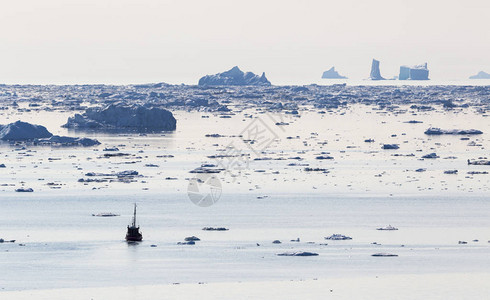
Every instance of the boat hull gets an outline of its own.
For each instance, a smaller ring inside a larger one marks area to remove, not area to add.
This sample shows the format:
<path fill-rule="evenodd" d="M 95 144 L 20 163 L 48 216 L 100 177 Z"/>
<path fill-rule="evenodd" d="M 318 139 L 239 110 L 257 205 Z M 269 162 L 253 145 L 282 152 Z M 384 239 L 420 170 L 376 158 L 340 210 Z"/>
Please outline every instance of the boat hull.
<path fill-rule="evenodd" d="M 128 225 L 127 232 L 125 239 L 128 241 L 141 241 L 142 239 L 142 235 L 139 230 L 139 227 L 135 227 L 131 226 L 130 228 Z"/>
<path fill-rule="evenodd" d="M 142 236 L 137 237 L 131 236 L 126 236 L 126 241 L 142 241 Z"/>

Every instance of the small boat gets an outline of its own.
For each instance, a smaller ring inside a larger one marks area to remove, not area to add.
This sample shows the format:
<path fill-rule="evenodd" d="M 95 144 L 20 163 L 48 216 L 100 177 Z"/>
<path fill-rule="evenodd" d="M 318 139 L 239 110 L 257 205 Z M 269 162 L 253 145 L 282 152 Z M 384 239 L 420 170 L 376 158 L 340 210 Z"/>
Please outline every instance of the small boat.
<path fill-rule="evenodd" d="M 142 235 L 139 231 L 139 226 L 136 226 L 136 203 L 134 206 L 134 215 L 132 220 L 132 224 L 127 226 L 127 233 L 125 238 L 127 242 L 128 241 L 134 242 L 137 241 L 142 241 Z"/>
<path fill-rule="evenodd" d="M 399 229 L 390 225 L 387 225 L 389 226 L 378 228 L 376 229 L 379 230 L 386 230 L 390 231 L 397 230 Z"/>

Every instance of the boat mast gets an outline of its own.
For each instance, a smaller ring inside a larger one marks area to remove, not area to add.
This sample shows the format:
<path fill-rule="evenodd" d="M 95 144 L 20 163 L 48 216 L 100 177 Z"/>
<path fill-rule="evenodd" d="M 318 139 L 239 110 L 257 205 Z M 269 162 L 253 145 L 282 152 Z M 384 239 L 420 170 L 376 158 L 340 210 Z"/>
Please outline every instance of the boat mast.
<path fill-rule="evenodd" d="M 136 202 L 134 205 L 134 211 L 133 222 L 132 227 L 136 227 Z"/>

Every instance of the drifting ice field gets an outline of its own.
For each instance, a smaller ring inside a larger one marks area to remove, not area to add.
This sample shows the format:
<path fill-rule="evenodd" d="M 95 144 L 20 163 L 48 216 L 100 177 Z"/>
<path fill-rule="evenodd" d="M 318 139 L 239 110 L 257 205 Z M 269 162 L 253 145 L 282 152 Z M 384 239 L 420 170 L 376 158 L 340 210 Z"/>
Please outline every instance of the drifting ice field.
<path fill-rule="evenodd" d="M 469 166 L 466 161 L 488 156 L 489 118 L 470 110 L 394 113 L 360 105 L 319 113 L 318 109 L 300 107 L 298 116 L 270 114 L 247 108 L 226 119 L 214 113 L 173 111 L 177 121 L 177 131 L 154 134 L 74 132 L 60 127 L 72 113 L 55 111 L 15 113 L 3 111 L 1 124 L 19 120 L 44 125 L 54 134 L 95 138 L 102 143 L 96 147 L 67 148 L 0 145 L 1 160 L 7 167 L 0 169 L 2 238 L 17 242 L 0 244 L 1 262 L 0 289 L 24 293 L 5 293 L 10 298 L 27 296 L 32 289 L 80 288 L 91 297 L 106 292 L 126 294 L 120 286 L 148 286 L 145 290 L 172 291 L 179 288 L 172 283 L 181 283 L 191 298 L 198 282 L 209 284 L 205 291 L 242 281 L 266 293 L 268 289 L 256 282 L 281 287 L 292 294 L 312 291 L 316 296 L 330 292 L 315 284 L 316 280 L 350 295 L 345 286 L 351 285 L 355 292 L 376 278 L 392 278 L 381 284 L 396 284 L 407 276 L 414 282 L 422 279 L 444 289 L 451 288 L 450 283 L 466 276 L 488 277 L 490 242 L 490 204 L 488 200 L 490 166 Z M 190 172 L 204 164 L 215 164 L 224 169 L 216 175 L 221 187 L 201 186 L 203 194 L 214 192 L 216 203 L 208 207 L 196 206 L 188 197 L 189 182 L 196 175 Z M 138 202 L 138 218 L 145 241 L 136 245 L 129 245 L 123 240 L 134 202 Z M 479 129 L 485 133 L 464 140 L 454 135 L 428 136 L 423 133 L 429 126 L 450 129 Z M 244 142 L 258 123 L 272 141 L 267 146 Z M 312 257 L 282 257 L 275 254 L 292 251 L 308 251 L 320 254 Z M 485 285 L 476 279 L 467 284 L 476 295 L 485 293 Z M 109 174 L 128 170 L 138 171 L 138 176 L 121 179 Z M 323 239 L 335 233 L 349 235 L 353 240 L 335 241 Z M 192 234 L 202 239 L 194 245 L 176 245 Z M 101 212 L 113 212 L 122 216 L 104 218 L 91 216 Z M 227 227 L 228 231 L 201 231 L 204 226 Z M 399 144 L 399 150 L 382 150 L 382 144 Z M 371 257 L 380 252 L 394 253 L 399 257 Z M 394 225 L 399 231 L 376 231 L 389 224 Z M 240 157 L 212 158 L 218 154 L 244 154 Z M 15 193 L 15 188 L 32 188 L 34 193 Z M 129 153 L 125 156 L 106 158 L 104 153 Z M 437 159 L 420 159 L 428 153 L 437 153 Z M 88 178 L 99 178 L 101 182 L 78 182 Z M 86 176 L 88 172 L 103 173 L 107 176 Z M 420 290 L 410 292 L 418 296 L 428 295 Z M 52 290 L 46 297 L 57 295 L 60 291 Z M 448 170 L 458 170 L 458 174 L 444 174 Z M 102 151 L 116 146 L 120 151 Z M 412 119 L 423 123 L 408 124 Z M 222 137 L 205 137 L 216 133 Z M 320 156 L 334 159 L 316 159 Z M 483 174 L 467 174 L 477 171 Z"/>

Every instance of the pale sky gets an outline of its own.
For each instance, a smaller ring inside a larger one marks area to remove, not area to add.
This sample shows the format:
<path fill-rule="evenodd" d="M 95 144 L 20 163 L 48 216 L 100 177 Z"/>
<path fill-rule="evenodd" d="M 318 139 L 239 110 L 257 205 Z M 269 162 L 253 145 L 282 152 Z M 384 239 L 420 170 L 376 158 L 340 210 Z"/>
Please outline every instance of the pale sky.
<path fill-rule="evenodd" d="M 333 66 L 342 74 L 352 79 L 368 78 L 372 57 L 381 60 L 381 74 L 386 77 L 397 75 L 400 65 L 412 65 L 428 62 L 431 80 L 465 79 L 481 70 L 490 72 L 490 0 L 434 0 L 336 0 L 272 1 L 193 0 L 0 0 L 0 83 L 62 84 L 67 83 L 127 83 L 160 82 L 195 84 L 201 76 L 221 72 L 237 65 L 243 70 L 258 73 L 264 72 L 273 84 L 317 82 L 323 72 Z"/>

